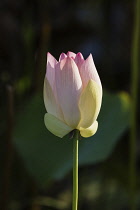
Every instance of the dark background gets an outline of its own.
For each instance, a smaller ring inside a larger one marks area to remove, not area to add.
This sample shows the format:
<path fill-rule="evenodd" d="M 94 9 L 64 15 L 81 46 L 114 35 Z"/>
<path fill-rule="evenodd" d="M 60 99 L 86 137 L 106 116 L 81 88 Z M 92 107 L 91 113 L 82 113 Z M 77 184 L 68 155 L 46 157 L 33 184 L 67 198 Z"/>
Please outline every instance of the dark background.
<path fill-rule="evenodd" d="M 40 160 L 40 155 L 36 147 L 43 148 L 44 144 L 39 142 L 42 140 L 41 132 L 44 128 L 43 119 L 39 121 L 36 116 L 36 111 L 41 109 L 43 114 L 45 112 L 42 93 L 44 76 L 46 69 L 46 53 L 49 52 L 58 59 L 61 52 L 72 51 L 76 53 L 81 52 L 86 59 L 91 52 L 101 79 L 104 91 L 106 94 L 107 108 L 101 112 L 106 113 L 106 109 L 112 113 L 112 117 L 103 119 L 104 124 L 110 125 L 113 122 L 117 124 L 111 131 L 120 133 L 115 140 L 116 143 L 111 147 L 110 151 L 102 161 L 88 161 L 84 165 L 84 160 L 79 169 L 79 180 L 80 184 L 79 195 L 79 209 L 97 209 L 111 210 L 120 209 L 129 209 L 130 192 L 129 185 L 129 120 L 122 121 L 122 127 L 118 129 L 119 117 L 117 123 L 113 117 L 113 113 L 120 110 L 118 103 L 117 94 L 123 92 L 128 96 L 131 90 L 131 70 L 132 42 L 134 19 L 134 1 L 126 0 L 123 1 L 119 0 L 70 0 L 53 0 L 49 1 L 41 0 L 2 0 L 0 3 L 0 99 L 0 114 L 1 118 L 0 127 L 0 166 L 1 170 L 0 177 L 0 198 L 2 210 L 20 210 L 71 209 L 72 177 L 72 173 L 71 168 L 58 178 L 57 175 L 48 175 L 40 168 L 39 170 L 39 164 L 44 161 L 45 156 Z M 137 205 L 140 209 L 140 189 L 138 180 L 136 194 Z M 36 133 L 37 128 L 39 137 L 35 147 L 34 143 L 29 145 L 30 141 Z M 30 165 L 36 165 L 36 160 L 32 155 L 32 146 L 36 148 L 33 153 L 40 162 L 37 167 L 32 170 Z M 47 157 L 54 159 L 57 169 L 57 155 L 48 150 Z M 139 178 L 139 133 L 138 131 L 137 168 L 137 175 Z M 32 124 L 34 120 L 38 122 L 36 129 L 32 129 Z M 62 159 L 67 159 L 67 154 L 62 153 Z M 137 127 L 139 127 L 139 108 L 138 111 L 138 120 Z M 16 126 L 18 121 L 21 126 L 20 129 Z M 42 176 L 48 180 L 46 185 Z M 99 129 L 100 136 L 105 139 Z M 28 136 L 28 142 L 23 140 Z M 34 119 L 30 116 L 33 112 Z M 36 108 L 36 104 L 42 108 Z M 29 121 L 23 118 L 26 116 Z M 28 153 L 29 146 L 31 153 Z M 105 140 L 102 144 L 107 144 Z M 37 174 L 40 169 L 39 177 Z M 53 138 L 52 135 L 47 138 Z M 19 139 L 15 139 L 18 135 Z M 48 166 L 48 171 L 51 170 Z"/>

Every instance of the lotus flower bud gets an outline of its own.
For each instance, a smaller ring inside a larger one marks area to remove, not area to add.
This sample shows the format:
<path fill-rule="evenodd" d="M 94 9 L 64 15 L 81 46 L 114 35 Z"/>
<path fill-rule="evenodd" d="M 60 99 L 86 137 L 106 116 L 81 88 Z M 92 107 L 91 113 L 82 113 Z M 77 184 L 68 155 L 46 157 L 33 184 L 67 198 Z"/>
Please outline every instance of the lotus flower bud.
<path fill-rule="evenodd" d="M 47 112 L 45 115 L 44 119 L 47 129 L 55 135 L 62 138 L 64 136 L 74 129 L 78 129 L 82 137 L 89 137 L 95 134 L 97 130 L 98 126 L 97 118 L 100 110 L 102 99 L 102 87 L 100 79 L 98 74 L 91 54 L 90 53 L 89 57 L 85 60 L 80 52 L 76 54 L 72 52 L 68 52 L 67 54 L 62 53 L 58 62 L 49 52 L 47 55 L 47 62 L 46 73 L 44 83 L 44 101 Z"/>

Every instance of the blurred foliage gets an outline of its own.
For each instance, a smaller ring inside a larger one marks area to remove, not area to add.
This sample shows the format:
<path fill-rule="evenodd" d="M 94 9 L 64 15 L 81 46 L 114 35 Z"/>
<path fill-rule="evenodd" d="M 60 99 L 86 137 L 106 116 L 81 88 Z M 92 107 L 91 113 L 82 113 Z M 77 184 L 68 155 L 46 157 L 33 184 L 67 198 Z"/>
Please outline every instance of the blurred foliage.
<path fill-rule="evenodd" d="M 69 135 L 62 139 L 58 139 L 46 130 L 43 120 L 45 112 L 43 101 L 42 91 L 46 62 L 46 52 L 49 51 L 57 58 L 61 52 L 66 52 L 70 50 L 76 52 L 82 52 L 85 58 L 92 52 L 104 89 L 103 105 L 99 117 L 99 128 L 96 135 L 88 139 L 80 139 L 79 162 L 79 183 L 80 187 L 79 192 L 79 209 L 83 210 L 87 209 L 122 210 L 129 208 L 129 200 L 128 196 L 129 190 L 128 178 L 129 152 L 129 134 L 128 130 L 129 124 L 129 110 L 131 103 L 131 98 L 129 98 L 130 86 L 130 62 L 133 19 L 133 6 L 134 2 L 129 0 L 105 0 L 70 1 L 58 0 L 45 1 L 43 0 L 20 0 L 2 0 L 0 4 L 0 104 L 0 141 L 1 145 L 0 150 L 0 205 L 2 210 L 38 210 L 71 209 L 72 180 L 72 143 Z M 139 143 L 139 132 L 138 134 L 137 159 L 138 177 L 140 176 L 139 163 L 140 158 Z M 138 179 L 137 188 L 137 203 L 140 207 L 140 184 Z M 140 113 L 138 109 L 137 114 L 138 118 L 137 127 L 139 127 L 139 119 Z M 10 85 L 12 92 L 7 92 Z"/>
<path fill-rule="evenodd" d="M 42 94 L 41 96 L 34 96 L 26 106 L 24 105 L 16 123 L 14 135 L 14 142 L 25 163 L 26 167 L 42 186 L 45 186 L 46 183 L 51 180 L 61 178 L 72 168 L 72 141 L 69 135 L 61 139 L 51 134 L 45 127 L 43 121 L 44 114 L 45 112 L 42 98 Z M 104 94 L 102 108 L 99 119 L 99 130 L 96 135 L 87 139 L 81 139 L 79 146 L 79 165 L 96 163 L 104 160 L 111 154 L 114 147 L 122 134 L 128 126 L 129 118 L 129 99 L 128 94 L 124 93 L 116 95 L 112 95 L 105 92 Z"/>

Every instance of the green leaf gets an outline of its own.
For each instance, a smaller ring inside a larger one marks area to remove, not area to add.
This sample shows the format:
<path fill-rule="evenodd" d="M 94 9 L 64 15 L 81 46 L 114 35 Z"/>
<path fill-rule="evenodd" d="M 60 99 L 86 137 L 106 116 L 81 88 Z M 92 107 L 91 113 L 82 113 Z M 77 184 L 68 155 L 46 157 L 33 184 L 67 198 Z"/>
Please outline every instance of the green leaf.
<path fill-rule="evenodd" d="M 18 116 L 16 123 L 14 135 L 14 142 L 18 151 L 24 162 L 26 167 L 30 173 L 37 181 L 41 186 L 43 186 L 48 183 L 49 180 L 57 179 L 61 178 L 72 169 L 72 139 L 70 139 L 68 135 L 62 139 L 59 138 L 53 135 L 45 128 L 44 121 L 44 114 L 46 113 L 43 102 L 43 96 L 36 95 L 25 105 L 21 112 Z M 117 142 L 122 134 L 128 126 L 129 122 L 129 96 L 125 93 L 121 93 L 117 95 L 110 94 L 106 92 L 104 94 L 102 106 L 98 121 L 99 123 L 99 128 L 96 134 L 92 137 L 80 140 L 79 149 L 79 165 L 90 164 L 99 162 L 105 160 L 110 154 L 113 150 Z"/>
<path fill-rule="evenodd" d="M 97 162 L 105 160 L 111 153 L 120 137 L 129 125 L 129 98 L 128 94 L 127 94 L 123 92 L 116 95 L 111 94 L 107 93 L 104 94 L 102 106 L 101 111 L 99 115 L 99 120 L 98 118 L 99 124 L 98 129 L 96 134 L 88 139 L 88 141 L 82 141 L 80 153 L 81 153 L 79 162 L 82 164 L 96 163 Z"/>

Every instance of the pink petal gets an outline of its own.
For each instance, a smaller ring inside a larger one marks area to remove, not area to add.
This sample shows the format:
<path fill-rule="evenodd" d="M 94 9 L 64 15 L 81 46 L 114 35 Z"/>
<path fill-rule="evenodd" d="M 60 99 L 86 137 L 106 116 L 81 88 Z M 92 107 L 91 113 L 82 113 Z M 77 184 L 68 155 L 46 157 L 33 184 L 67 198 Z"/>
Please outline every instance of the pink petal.
<path fill-rule="evenodd" d="M 68 51 L 67 54 L 67 56 L 74 59 L 76 56 L 76 54 L 72 52 Z"/>
<path fill-rule="evenodd" d="M 55 65 L 58 63 L 56 59 L 49 53 L 47 53 L 47 63 L 46 72 L 46 76 L 51 86 L 52 90 L 54 90 L 55 86 L 54 88 L 55 84 Z"/>
<path fill-rule="evenodd" d="M 79 52 L 78 54 L 77 52 L 75 59 L 74 60 L 80 70 L 82 63 L 83 65 L 84 60 L 83 55 Z"/>
<path fill-rule="evenodd" d="M 64 53 L 61 53 L 60 57 L 59 58 L 59 62 L 68 56 Z"/>
<path fill-rule="evenodd" d="M 82 82 L 80 76 L 79 71 L 76 64 L 75 64 L 74 60 L 68 57 L 64 59 L 61 62 L 56 65 L 56 79 L 57 77 L 56 83 L 56 87 L 58 99 L 58 103 L 59 103 L 62 110 L 64 116 L 64 120 L 65 120 L 67 124 L 73 128 L 76 128 L 80 120 L 80 112 L 78 107 L 78 103 L 81 91 L 82 86 Z"/>
<path fill-rule="evenodd" d="M 98 82 L 98 84 L 101 88 L 102 90 L 102 87 L 100 79 L 93 60 L 91 53 L 88 58 L 84 61 L 79 69 L 80 74 L 83 84 L 84 89 L 87 85 L 90 79 L 91 81 L 91 79 L 94 80 L 97 84 Z"/>

